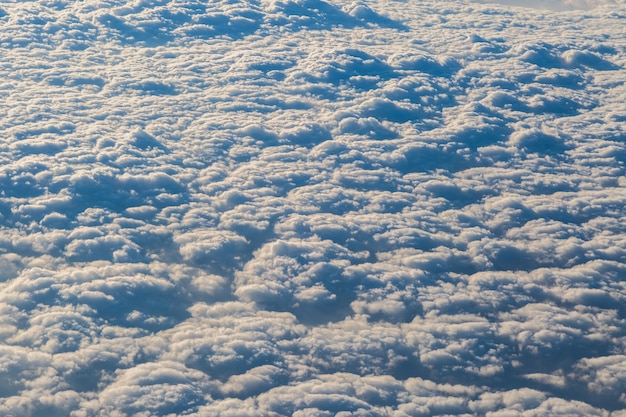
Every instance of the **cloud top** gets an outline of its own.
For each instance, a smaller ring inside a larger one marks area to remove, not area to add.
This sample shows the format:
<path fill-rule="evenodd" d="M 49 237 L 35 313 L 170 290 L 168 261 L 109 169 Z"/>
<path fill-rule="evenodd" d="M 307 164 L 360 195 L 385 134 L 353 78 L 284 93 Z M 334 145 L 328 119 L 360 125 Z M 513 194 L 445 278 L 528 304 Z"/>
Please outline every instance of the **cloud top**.
<path fill-rule="evenodd" d="M 0 11 L 0 97 L 0 408 L 0 415 L 67 417 L 228 416 L 619 415 L 625 407 L 624 317 L 626 262 L 626 117 L 624 12 L 619 3 L 563 13 L 499 4 L 481 5 L 464 1 L 406 2 L 322 0 L 230 1 L 163 0 L 159 1 L 89 0 L 78 2 L 4 2 Z"/>

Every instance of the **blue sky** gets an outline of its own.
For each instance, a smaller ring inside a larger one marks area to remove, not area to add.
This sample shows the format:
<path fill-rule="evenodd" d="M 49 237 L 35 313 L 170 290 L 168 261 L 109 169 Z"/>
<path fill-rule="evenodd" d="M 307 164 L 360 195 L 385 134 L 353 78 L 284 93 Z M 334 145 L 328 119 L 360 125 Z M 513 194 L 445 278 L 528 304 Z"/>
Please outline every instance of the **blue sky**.
<path fill-rule="evenodd" d="M 0 337 L 0 414 L 17 417 L 184 416 L 370 416 L 504 415 L 622 416 L 626 407 L 626 199 L 625 10 L 623 1 L 549 2 L 385 1 L 303 0 L 219 1 L 59 0 L 7 2 L 0 6 Z"/>

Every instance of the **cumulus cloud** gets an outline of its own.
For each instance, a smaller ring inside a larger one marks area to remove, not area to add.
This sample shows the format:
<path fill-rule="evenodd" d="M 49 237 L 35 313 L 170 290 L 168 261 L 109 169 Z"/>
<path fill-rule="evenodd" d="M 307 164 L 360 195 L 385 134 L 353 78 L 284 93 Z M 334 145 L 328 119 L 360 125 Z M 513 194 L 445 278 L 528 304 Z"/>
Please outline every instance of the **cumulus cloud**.
<path fill-rule="evenodd" d="M 619 415 L 626 406 L 624 356 L 626 158 L 623 1 L 484 1 L 404 2 L 324 0 L 196 1 L 87 0 L 80 2 L 5 2 L 0 9 L 1 84 L 0 197 L 0 414 L 17 416 L 222 416 Z"/>
<path fill-rule="evenodd" d="M 204 373 L 186 368 L 178 362 L 154 362 L 146 364 L 141 364 L 131 369 L 119 372 L 119 376 L 98 396 L 102 407 L 97 411 L 101 414 L 105 412 L 123 415 L 160 415 L 183 414 L 195 409 L 206 402 L 207 398 L 200 388 L 207 384 L 208 377 Z"/>

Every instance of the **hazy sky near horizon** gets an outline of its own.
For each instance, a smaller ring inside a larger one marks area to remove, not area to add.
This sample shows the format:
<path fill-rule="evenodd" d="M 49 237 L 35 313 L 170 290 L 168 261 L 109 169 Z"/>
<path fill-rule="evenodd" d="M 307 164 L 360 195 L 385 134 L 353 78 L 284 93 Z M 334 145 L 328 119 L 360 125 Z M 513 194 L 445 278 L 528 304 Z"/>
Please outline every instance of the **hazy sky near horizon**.
<path fill-rule="evenodd" d="M 529 0 L 471 0 L 471 1 L 484 4 L 499 4 L 509 6 L 543 9 L 559 11 L 576 10 L 587 10 L 602 6 L 609 5 L 624 4 L 614 0 L 535 0 L 537 1 Z"/>
<path fill-rule="evenodd" d="M 564 12 L 462 1 L 182 0 L 59 0 L 1 3 L 0 16 L 0 415 L 19 417 L 312 416 L 563 415 L 626 416 L 626 48 L 624 3 L 595 2 Z"/>

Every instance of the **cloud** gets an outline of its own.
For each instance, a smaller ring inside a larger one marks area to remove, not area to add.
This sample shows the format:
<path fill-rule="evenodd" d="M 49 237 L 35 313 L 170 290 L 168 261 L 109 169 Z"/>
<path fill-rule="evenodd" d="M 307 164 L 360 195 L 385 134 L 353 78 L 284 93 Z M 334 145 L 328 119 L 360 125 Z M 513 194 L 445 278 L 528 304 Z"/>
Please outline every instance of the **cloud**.
<path fill-rule="evenodd" d="M 336 372 L 345 372 L 361 375 L 392 375 L 398 378 L 404 378 L 417 375 L 421 370 L 419 360 L 415 353 L 414 347 L 409 344 L 398 327 L 383 323 L 368 323 L 363 316 L 358 316 L 354 319 L 331 324 L 326 327 L 319 327 L 311 331 L 309 335 L 300 342 L 307 350 L 310 363 L 323 373 Z"/>
<path fill-rule="evenodd" d="M 606 398 L 607 401 L 615 402 L 614 407 L 621 407 L 626 403 L 626 397 L 623 393 L 623 387 L 626 375 L 624 371 L 624 365 L 623 356 L 619 355 L 611 355 L 609 356 L 585 359 L 579 361 L 574 368 L 576 376 L 572 375 L 573 378 L 581 378 L 580 381 L 584 383 L 593 395 L 599 395 Z"/>
<path fill-rule="evenodd" d="M 558 11 L 573 10 L 577 10 L 579 9 L 584 10 L 602 6 L 616 4 L 616 2 L 612 0 L 554 0 L 538 2 L 521 2 L 517 0 L 503 0 L 493 1 L 472 0 L 481 3 L 496 3 L 504 5 L 509 5 L 521 7 L 526 7 L 542 9 L 548 9 Z"/>
<path fill-rule="evenodd" d="M 334 0 L 182 1 L 91 0 L 80 2 L 4 2 L 0 11 L 1 77 L 0 150 L 0 414 L 18 416 L 72 416 L 356 415 L 371 416 L 459 415 L 618 415 L 624 407 L 624 207 L 625 119 L 623 11 L 621 1 L 519 3 L 338 1 Z"/>
<path fill-rule="evenodd" d="M 288 378 L 287 372 L 273 365 L 261 365 L 250 370 L 244 374 L 231 376 L 226 383 L 220 389 L 225 396 L 232 397 L 241 397 L 245 398 L 268 390 L 273 387 L 285 382 Z"/>
<path fill-rule="evenodd" d="M 196 264 L 230 264 L 225 258 L 236 258 L 231 262 L 236 263 L 237 253 L 242 252 L 246 249 L 248 243 L 245 238 L 229 231 L 220 231 L 210 230 L 203 232 L 199 230 L 192 232 L 186 233 L 174 238 L 179 247 L 179 251 L 184 259 Z"/>
<path fill-rule="evenodd" d="M 160 415 L 177 414 L 192 411 L 205 402 L 206 398 L 197 387 L 207 384 L 207 376 L 201 372 L 188 369 L 178 363 L 168 362 L 144 364 L 118 373 L 119 377 L 100 394 L 100 402 L 102 407 L 100 411 L 125 414 L 144 415 L 156 414 Z"/>
<path fill-rule="evenodd" d="M 257 389 L 252 386 L 243 385 L 247 379 L 262 378 L 264 374 L 275 375 L 276 381 L 281 381 L 280 373 L 285 364 L 284 352 L 281 346 L 298 337 L 304 330 L 291 313 L 267 312 L 257 315 L 250 305 L 232 302 L 209 306 L 198 303 L 192 309 L 193 320 L 181 324 L 169 333 L 169 350 L 163 355 L 170 360 L 181 361 L 191 368 L 198 369 L 226 383 L 222 391 L 242 394 Z M 274 379 L 263 382 L 270 385 Z"/>
<path fill-rule="evenodd" d="M 268 244 L 255 253 L 255 257 L 235 277 L 235 294 L 244 301 L 251 301 L 273 310 L 288 310 L 296 311 L 301 320 L 335 320 L 345 314 L 344 310 L 353 297 L 353 292 L 346 281 L 342 277 L 342 269 L 349 265 L 352 260 L 358 261 L 367 255 L 363 253 L 352 253 L 345 248 L 330 241 L 290 239 L 292 240 L 281 240 Z M 328 310 L 329 315 L 320 314 L 324 309 Z M 318 311 L 316 315 L 311 314 Z"/>

